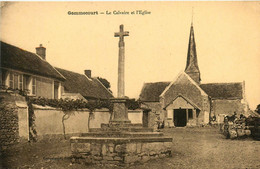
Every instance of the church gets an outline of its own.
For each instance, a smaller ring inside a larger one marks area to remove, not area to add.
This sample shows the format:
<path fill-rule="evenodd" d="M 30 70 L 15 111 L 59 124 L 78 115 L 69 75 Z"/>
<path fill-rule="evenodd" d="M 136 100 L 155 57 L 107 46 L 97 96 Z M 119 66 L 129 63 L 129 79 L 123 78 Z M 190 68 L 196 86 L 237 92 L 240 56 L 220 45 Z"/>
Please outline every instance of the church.
<path fill-rule="evenodd" d="M 198 64 L 193 24 L 191 24 L 188 48 L 186 66 L 185 71 L 180 72 L 173 81 L 165 82 L 145 83 L 142 88 L 139 98 L 142 102 L 144 107 L 151 110 L 149 120 L 157 115 L 157 118 L 164 121 L 165 125 L 170 127 L 177 126 L 175 127 L 193 126 L 206 125 L 213 119 L 218 123 L 222 123 L 225 115 L 231 115 L 235 112 L 238 114 L 244 114 L 248 109 L 248 105 L 245 96 L 245 82 L 227 83 L 207 83 L 205 84 L 201 83 L 201 76 Z"/>

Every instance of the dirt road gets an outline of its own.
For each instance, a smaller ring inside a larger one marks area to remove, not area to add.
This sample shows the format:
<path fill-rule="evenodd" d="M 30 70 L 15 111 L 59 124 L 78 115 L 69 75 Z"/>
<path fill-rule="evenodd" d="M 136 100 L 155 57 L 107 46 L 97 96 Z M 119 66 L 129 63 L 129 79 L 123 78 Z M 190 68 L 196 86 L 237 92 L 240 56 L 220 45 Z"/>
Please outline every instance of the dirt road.
<path fill-rule="evenodd" d="M 135 169 L 155 169 L 159 168 L 163 169 L 172 168 L 197 168 L 201 169 L 206 168 L 213 168 L 218 169 L 225 168 L 229 169 L 234 168 L 260 168 L 260 141 L 258 141 L 248 138 L 241 140 L 235 140 L 225 139 L 223 135 L 220 134 L 218 128 L 211 128 L 180 128 L 164 129 L 165 134 L 173 137 L 173 144 L 172 148 L 173 152 L 173 156 L 169 158 L 154 160 L 144 164 L 137 164 L 128 168 Z M 108 167 L 87 166 L 80 164 L 71 164 L 70 158 L 70 149 L 68 140 L 63 140 L 62 137 L 60 139 L 50 140 L 43 140 L 39 142 L 30 144 L 26 143 L 21 144 L 8 151 L 6 155 L 1 157 L 0 167 L 2 164 L 2 168 L 78 168 L 106 168 Z"/>

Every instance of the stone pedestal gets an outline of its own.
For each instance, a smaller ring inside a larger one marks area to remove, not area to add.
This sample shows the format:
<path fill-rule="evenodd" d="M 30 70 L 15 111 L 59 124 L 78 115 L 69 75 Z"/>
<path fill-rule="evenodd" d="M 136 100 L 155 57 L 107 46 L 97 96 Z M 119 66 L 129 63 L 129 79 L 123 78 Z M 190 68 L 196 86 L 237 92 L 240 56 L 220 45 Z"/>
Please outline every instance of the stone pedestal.
<path fill-rule="evenodd" d="M 128 108 L 126 106 L 127 98 L 113 98 L 115 99 L 111 99 L 111 101 L 113 104 L 113 116 L 111 121 L 110 119 L 110 123 L 114 124 L 131 123 L 131 122 L 128 118 Z"/>

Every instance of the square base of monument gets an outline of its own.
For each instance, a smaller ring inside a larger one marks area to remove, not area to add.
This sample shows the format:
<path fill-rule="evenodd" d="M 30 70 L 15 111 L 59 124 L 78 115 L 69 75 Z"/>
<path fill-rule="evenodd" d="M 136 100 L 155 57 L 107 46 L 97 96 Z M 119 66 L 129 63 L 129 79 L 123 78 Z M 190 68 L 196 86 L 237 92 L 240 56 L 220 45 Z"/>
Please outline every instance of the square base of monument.
<path fill-rule="evenodd" d="M 166 137 L 152 137 L 126 138 L 122 138 L 96 137 L 98 138 L 92 137 L 72 137 L 70 140 L 71 149 L 72 153 L 72 162 L 77 163 L 84 163 L 106 165 L 112 165 L 125 166 L 137 163 L 143 163 L 153 159 L 160 158 L 168 157 L 172 155 L 172 138 Z"/>
<path fill-rule="evenodd" d="M 110 120 L 109 123 L 112 124 L 122 124 L 122 125 L 131 123 L 131 121 L 129 120 Z"/>
<path fill-rule="evenodd" d="M 112 120 L 108 121 L 110 122 L 108 123 L 117 124 L 132 123 L 131 122 L 128 118 L 128 114 L 127 112 L 128 110 L 126 106 L 127 98 L 114 98 L 110 100 L 113 104 L 113 116 Z"/>

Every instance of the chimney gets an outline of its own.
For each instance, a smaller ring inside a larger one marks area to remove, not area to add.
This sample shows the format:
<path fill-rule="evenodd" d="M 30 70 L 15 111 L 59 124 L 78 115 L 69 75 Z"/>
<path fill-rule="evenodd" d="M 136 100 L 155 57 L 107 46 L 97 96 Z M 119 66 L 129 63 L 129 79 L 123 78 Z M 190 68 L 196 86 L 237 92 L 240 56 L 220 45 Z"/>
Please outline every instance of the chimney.
<path fill-rule="evenodd" d="M 40 44 L 39 47 L 36 47 L 36 55 L 37 53 L 40 57 L 41 56 L 42 59 L 46 60 L 46 48 L 41 45 L 43 44 Z"/>
<path fill-rule="evenodd" d="M 89 78 L 91 78 L 91 70 L 84 70 L 85 75 Z"/>

